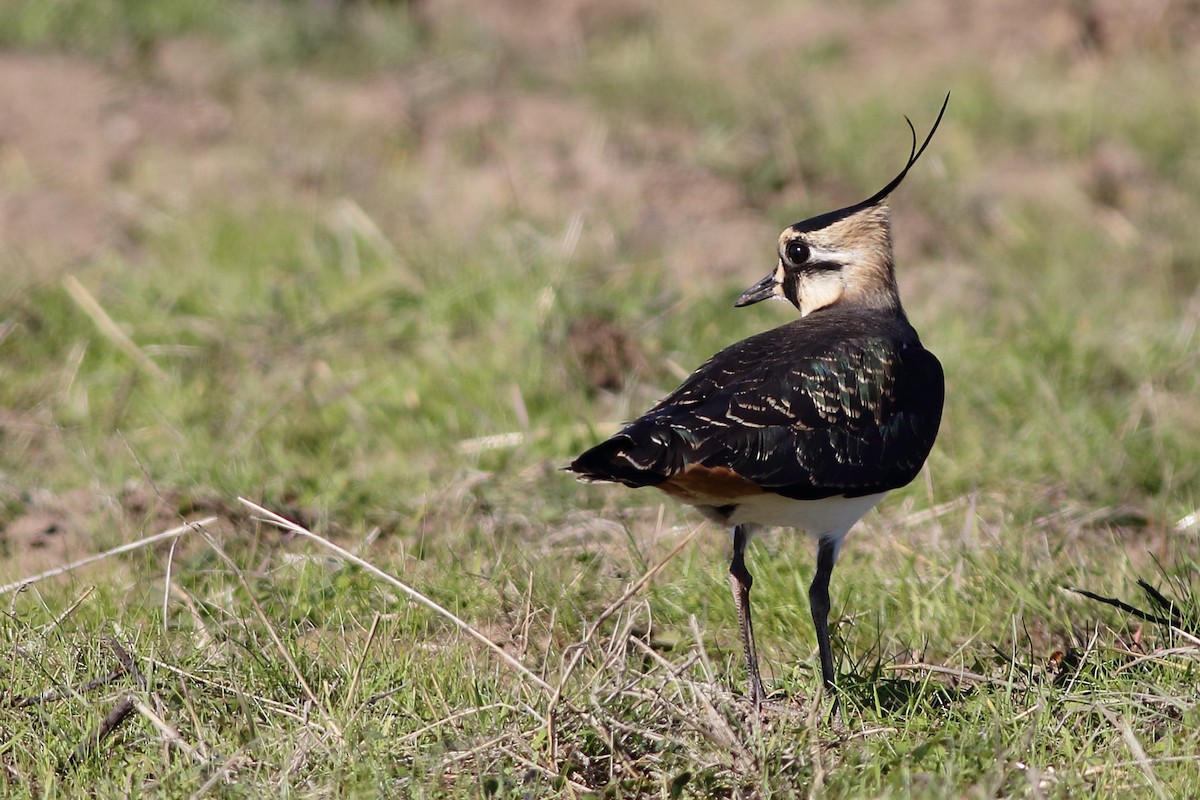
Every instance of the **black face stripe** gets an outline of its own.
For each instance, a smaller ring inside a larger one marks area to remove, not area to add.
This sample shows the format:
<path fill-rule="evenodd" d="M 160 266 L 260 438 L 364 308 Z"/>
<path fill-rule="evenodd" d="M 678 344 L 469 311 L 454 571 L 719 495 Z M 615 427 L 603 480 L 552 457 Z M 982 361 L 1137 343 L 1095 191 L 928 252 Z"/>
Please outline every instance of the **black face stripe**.
<path fill-rule="evenodd" d="M 782 283 L 782 287 L 785 297 L 795 306 L 799 308 L 800 304 L 799 295 L 799 286 L 801 274 L 799 270 L 788 270 L 785 274 Z"/>
<path fill-rule="evenodd" d="M 844 265 L 840 262 L 830 261 L 810 261 L 804 265 L 804 271 L 809 272 L 820 272 L 836 270 L 840 270 Z"/>
<path fill-rule="evenodd" d="M 812 261 L 804 264 L 800 269 L 786 269 L 782 284 L 782 289 L 785 297 L 794 305 L 799 308 L 800 304 L 799 292 L 801 278 L 806 274 L 817 274 L 840 270 L 844 265 L 838 262 L 830 261 Z"/>

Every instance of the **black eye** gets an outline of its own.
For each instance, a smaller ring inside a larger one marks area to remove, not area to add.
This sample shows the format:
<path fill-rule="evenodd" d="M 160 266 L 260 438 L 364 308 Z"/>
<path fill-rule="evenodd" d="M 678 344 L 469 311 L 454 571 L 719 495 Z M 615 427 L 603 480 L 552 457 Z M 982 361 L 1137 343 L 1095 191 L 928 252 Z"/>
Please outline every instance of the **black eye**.
<path fill-rule="evenodd" d="M 784 256 L 785 260 L 789 265 L 798 266 L 806 262 L 810 256 L 810 251 L 808 246 L 802 241 L 798 239 L 793 239 L 786 244 L 784 248 Z"/>

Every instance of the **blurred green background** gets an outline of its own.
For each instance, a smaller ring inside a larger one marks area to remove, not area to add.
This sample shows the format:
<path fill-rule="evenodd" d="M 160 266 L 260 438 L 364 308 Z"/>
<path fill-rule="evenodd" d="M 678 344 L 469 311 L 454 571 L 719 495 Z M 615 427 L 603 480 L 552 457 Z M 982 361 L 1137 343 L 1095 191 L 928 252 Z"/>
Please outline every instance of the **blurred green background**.
<path fill-rule="evenodd" d="M 655 496 L 577 485 L 556 468 L 660 397 L 718 347 L 793 317 L 783 303 L 734 311 L 733 298 L 774 266 L 776 235 L 788 223 L 865 198 L 900 169 L 910 146 L 904 115 L 923 133 L 949 90 L 949 113 L 927 153 L 892 199 L 898 277 L 907 313 L 947 370 L 947 417 L 924 476 L 863 522 L 834 578 L 839 607 L 872 615 L 849 638 L 850 660 L 932 646 L 935 659 L 997 647 L 1029 650 L 1033 662 L 1068 648 L 1097 612 L 1056 588 L 1081 579 L 1101 593 L 1123 593 L 1157 561 L 1171 575 L 1194 571 L 1200 489 L 1200 227 L 1195 224 L 1200 187 L 1200 9 L 1193 3 L 894 0 L 668 4 L 648 0 L 295 2 L 4 0 L 0 12 L 0 529 L 6 581 L 213 512 L 238 557 L 283 557 L 250 531 L 235 496 L 248 496 L 397 567 L 415 556 L 426 580 L 476 622 L 495 621 L 497 587 L 526 586 L 546 613 L 546 663 L 667 546 L 672 526 L 697 520 Z M 812 644 L 802 592 L 811 565 L 807 542 L 794 536 L 764 539 L 761 639 L 777 664 L 808 662 Z M 723 648 L 736 647 L 736 630 L 723 599 L 724 532 L 714 531 L 653 601 L 679 624 L 698 611 Z M 152 619 L 153 599 L 125 602 L 119 587 L 161 581 L 162 560 L 148 559 L 85 578 L 101 588 L 97 619 Z M 311 600 L 314 619 L 337 605 L 360 620 L 381 602 L 333 585 Z M 988 772 L 979 766 L 934 781 L 950 797 Z M 70 606 L 78 583 L 45 590 L 46 615 Z M 955 596 L 920 605 L 952 573 Z M 899 790 L 881 776 L 854 791 Z M 184 570 L 214 566 L 192 550 Z"/>

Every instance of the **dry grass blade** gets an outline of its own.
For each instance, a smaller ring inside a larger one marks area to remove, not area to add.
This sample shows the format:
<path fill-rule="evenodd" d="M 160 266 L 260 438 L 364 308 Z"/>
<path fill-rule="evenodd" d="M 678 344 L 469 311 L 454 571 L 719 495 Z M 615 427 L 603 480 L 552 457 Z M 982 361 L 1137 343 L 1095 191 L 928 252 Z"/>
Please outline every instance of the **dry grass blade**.
<path fill-rule="evenodd" d="M 673 714 L 720 748 L 731 750 L 736 764 L 742 769 L 753 763 L 753 757 L 725 717 L 719 712 L 705 692 L 691 681 L 686 681 L 687 689 L 704 713 L 704 721 L 696 713 L 697 709 L 691 709 L 689 713 L 680 713 L 683 709 L 671 710 Z M 682 687 L 685 683 L 680 668 L 666 660 L 651 647 L 636 637 L 630 637 L 629 641 L 648 658 L 654 661 L 667 672 L 672 682 Z"/>
<path fill-rule="evenodd" d="M 556 773 L 532 761 L 517 753 L 512 748 L 502 747 L 499 750 L 527 769 L 540 774 L 545 777 L 555 781 L 561 780 L 565 785 L 577 792 L 589 795 L 594 795 L 593 788 Z"/>
<path fill-rule="evenodd" d="M 506 703 L 496 703 L 483 706 L 469 708 L 455 713 L 420 728 L 399 738 L 400 742 L 414 741 L 429 732 L 464 718 L 500 709 L 519 712 L 518 708 Z"/>
<path fill-rule="evenodd" d="M 966 670 L 925 663 L 910 663 L 902 664 L 885 665 L 883 669 L 891 671 L 916 671 L 944 675 L 965 681 L 995 685 L 1011 689 L 1021 689 L 1016 683 L 1003 679 L 988 676 Z"/>
<path fill-rule="evenodd" d="M 1098 706 L 1099 710 L 1111 724 L 1119 729 L 1134 760 L 1142 771 L 1154 792 L 1155 796 L 1161 800 L 1166 800 L 1167 794 L 1152 765 L 1144 749 L 1138 740 L 1128 721 L 1123 717 L 1119 717 L 1113 712 L 1102 706 Z"/>
<path fill-rule="evenodd" d="M 186 524 L 152 536 L 143 538 L 79 560 L 0 587 L 0 595 L 24 588 L 36 582 L 70 572 L 101 560 L 148 546 L 180 536 L 192 530 L 198 530 L 217 521 L 217 517 L 207 517 L 198 521 Z"/>
<path fill-rule="evenodd" d="M 371 647 L 376 637 L 381 617 L 377 612 L 373 617 L 372 622 L 367 637 L 355 666 L 348 691 L 346 696 L 352 701 L 357 694 L 358 688 L 361 678 L 362 670 Z"/>
<path fill-rule="evenodd" d="M 551 760 L 557 762 L 556 734 L 554 723 L 554 717 L 557 706 L 561 699 L 564 688 L 581 659 L 586 647 L 594 637 L 603 623 L 615 613 L 647 584 L 697 536 L 702 528 L 696 528 L 676 545 L 665 557 L 629 587 L 623 595 L 607 607 L 591 624 L 580 642 L 572 646 L 570 660 L 561 675 L 557 686 L 554 690 L 547 712 L 548 738 L 551 744 Z"/>
<path fill-rule="evenodd" d="M 1138 667 L 1143 664 L 1152 663 L 1172 668 L 1177 670 L 1188 671 L 1194 669 L 1194 662 L 1200 658 L 1200 649 L 1190 645 L 1186 647 L 1164 648 L 1145 653 L 1139 653 L 1126 648 L 1120 648 L 1116 649 L 1130 657 L 1128 661 L 1114 668 L 1114 674 L 1118 674 Z M 1187 662 L 1182 664 L 1170 660 L 1171 657 L 1183 657 Z"/>
<path fill-rule="evenodd" d="M 243 571 L 228 555 L 216 540 L 205 532 L 202 532 L 210 548 L 229 568 L 238 579 L 246 593 L 248 600 L 280 655 L 297 680 L 307 699 L 320 714 L 328 728 L 338 739 L 342 739 L 342 729 L 333 719 L 328 709 L 322 704 L 314 691 L 309 685 L 298 665 L 259 603 L 251 586 Z"/>
<path fill-rule="evenodd" d="M 195 600 L 191 594 L 177 584 L 170 583 L 170 592 L 183 603 L 192 621 L 194 629 L 193 635 L 197 648 L 205 651 L 214 644 L 214 640 Z"/>
<path fill-rule="evenodd" d="M 166 380 L 166 374 L 140 349 L 107 313 L 81 283 L 72 275 L 67 275 L 62 281 L 64 288 L 72 299 L 91 319 L 101 333 L 122 351 L 126 353 L 141 367 L 157 380 Z"/>
<path fill-rule="evenodd" d="M 219 783 L 228 779 L 232 772 L 248 758 L 243 753 L 236 753 L 230 757 L 218 768 L 214 771 L 200 788 L 190 796 L 189 800 L 199 800 L 207 794 Z"/>
<path fill-rule="evenodd" d="M 135 709 L 156 728 L 167 744 L 188 754 L 192 759 L 201 764 L 207 763 L 207 757 L 197 748 L 193 747 L 185 741 L 175 728 L 168 723 L 142 700 L 136 696 L 133 700 Z"/>
<path fill-rule="evenodd" d="M 238 497 L 240 503 L 265 516 L 263 520 L 322 545 L 347 561 L 363 569 L 398 589 L 411 599 L 429 608 L 447 619 L 461 630 L 494 652 L 509 666 L 516 670 L 520 675 L 546 692 L 553 692 L 553 688 L 514 657 L 471 625 L 428 597 L 360 557 L 295 523 L 244 498 Z"/>
<path fill-rule="evenodd" d="M 1180 628 L 1173 626 L 1169 629 L 1175 634 L 1192 644 L 1193 646 L 1200 647 L 1200 638 L 1194 634 Z"/>
<path fill-rule="evenodd" d="M 231 697 L 240 697 L 254 700 L 261 708 L 270 710 L 287 718 L 301 722 L 309 722 L 302 710 L 297 709 L 263 695 L 250 693 L 241 688 L 226 685 L 209 679 L 195 673 L 184 670 L 175 665 L 148 656 L 141 659 L 156 669 L 165 671 Z"/>
<path fill-rule="evenodd" d="M 603 623 L 619 610 L 648 583 L 698 535 L 701 529 L 697 528 L 682 540 L 659 562 L 628 588 L 624 594 L 608 606 L 591 624 L 580 642 L 572 646 L 575 651 L 570 664 L 560 679 L 556 697 L 561 695 L 561 691 L 579 660 L 581 652 L 594 637 Z"/>
<path fill-rule="evenodd" d="M 1133 766 L 1141 767 L 1143 762 L 1131 761 L 1122 761 L 1113 763 L 1091 765 L 1080 773 L 1085 777 L 1089 777 L 1114 770 L 1123 770 Z M 1195 755 L 1173 756 L 1146 758 L 1145 764 L 1183 764 L 1200 762 L 1200 754 Z"/>
<path fill-rule="evenodd" d="M 813 776 L 808 796 L 810 800 L 822 796 L 828 772 L 818 730 L 822 706 L 827 693 L 826 687 L 822 685 L 811 700 L 805 727 L 808 734 L 808 750 L 813 770 Z M 845 724 L 838 698 L 834 693 L 833 700 L 834 728 L 840 733 Z"/>
<path fill-rule="evenodd" d="M 77 596 L 65 610 L 56 616 L 54 620 L 43 628 L 43 635 L 47 634 L 58 627 L 75 612 L 86 599 L 92 595 L 94 591 L 94 587 L 86 587 L 84 591 Z"/>

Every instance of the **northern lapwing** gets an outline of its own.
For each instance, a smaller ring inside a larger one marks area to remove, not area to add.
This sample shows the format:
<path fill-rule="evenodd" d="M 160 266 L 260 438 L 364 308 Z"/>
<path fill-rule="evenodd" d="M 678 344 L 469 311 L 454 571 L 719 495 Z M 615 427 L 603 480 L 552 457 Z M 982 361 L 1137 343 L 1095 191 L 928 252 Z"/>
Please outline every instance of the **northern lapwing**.
<path fill-rule="evenodd" d="M 825 687 L 834 687 L 835 674 L 828 629 L 830 577 L 846 534 L 888 491 L 908 484 L 921 470 L 938 434 L 944 399 L 943 367 L 924 347 L 902 308 L 894 271 L 888 199 L 928 146 L 945 112 L 948 96 L 920 149 L 911 120 L 912 146 L 906 166 L 882 189 L 864 201 L 796 223 L 780 234 L 776 269 L 739 296 L 736 308 L 772 298 L 784 298 L 799 310 L 800 319 L 733 344 L 712 357 L 663 400 L 611 438 L 583 453 L 566 468 L 585 481 L 617 482 L 632 487 L 654 487 L 700 511 L 707 518 L 732 528 L 731 582 L 749 678 L 749 697 L 757 710 L 764 698 L 748 599 L 753 580 L 743 560 L 746 547 L 756 526 L 785 526 L 807 531 L 817 542 L 816 572 L 808 592 Z"/>

